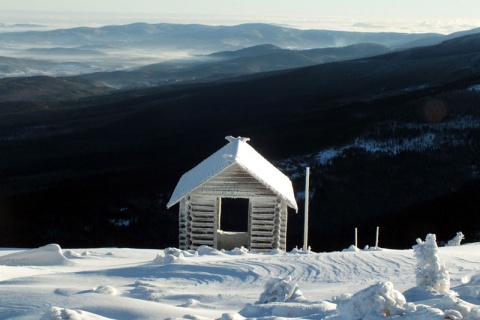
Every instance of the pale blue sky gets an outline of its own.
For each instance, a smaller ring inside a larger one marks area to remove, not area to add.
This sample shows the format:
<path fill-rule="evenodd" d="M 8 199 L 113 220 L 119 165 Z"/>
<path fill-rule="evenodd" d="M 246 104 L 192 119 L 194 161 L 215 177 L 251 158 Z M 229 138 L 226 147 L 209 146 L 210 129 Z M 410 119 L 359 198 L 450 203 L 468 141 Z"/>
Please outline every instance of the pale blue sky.
<path fill-rule="evenodd" d="M 328 24 L 337 25 L 337 29 L 346 28 L 357 22 L 368 23 L 378 26 L 387 27 L 387 24 L 396 24 L 400 27 L 403 22 L 405 29 L 422 24 L 426 29 L 429 25 L 433 28 L 443 26 L 463 29 L 480 25 L 480 0 L 474 0 L 81 0 L 0 0 L 0 23 L 44 23 L 49 21 L 57 23 L 67 22 L 85 25 L 120 23 L 129 23 L 134 21 L 221 24 L 235 24 L 245 22 L 274 22 L 307 28 L 325 28 Z"/>
<path fill-rule="evenodd" d="M 225 14 L 229 15 L 238 14 L 291 14 L 310 15 L 314 14 L 327 15 L 340 15 L 407 16 L 405 15 L 429 18 L 474 18 L 480 16 L 480 2 L 476 0 L 347 0 L 135 0 L 47 0 L 0 0 L 0 10 L 5 10 L 69 12 L 124 12 L 186 14 Z"/>

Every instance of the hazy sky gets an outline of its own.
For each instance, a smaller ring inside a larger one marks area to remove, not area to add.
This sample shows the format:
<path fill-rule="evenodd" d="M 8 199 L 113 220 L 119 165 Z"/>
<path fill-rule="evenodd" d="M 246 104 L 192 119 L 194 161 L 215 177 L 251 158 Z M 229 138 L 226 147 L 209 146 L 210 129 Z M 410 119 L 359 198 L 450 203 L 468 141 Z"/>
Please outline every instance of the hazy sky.
<path fill-rule="evenodd" d="M 119 24 L 141 21 L 156 23 L 162 22 L 219 24 L 236 24 L 246 22 L 264 22 L 284 24 L 300 28 L 347 29 L 358 23 L 370 24 L 374 27 L 389 29 L 394 28 L 416 31 L 444 28 L 448 34 L 449 28 L 453 31 L 475 27 L 480 27 L 480 0 L 474 0 L 167 0 L 14 0 L 0 0 L 0 23 L 23 23 L 101 25 L 114 23 Z"/>

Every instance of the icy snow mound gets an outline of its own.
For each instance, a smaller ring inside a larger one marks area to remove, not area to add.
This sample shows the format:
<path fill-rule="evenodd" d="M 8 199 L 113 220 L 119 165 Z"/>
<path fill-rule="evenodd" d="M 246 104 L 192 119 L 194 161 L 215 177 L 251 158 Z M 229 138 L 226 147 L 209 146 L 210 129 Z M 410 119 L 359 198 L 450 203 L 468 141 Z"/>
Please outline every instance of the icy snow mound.
<path fill-rule="evenodd" d="M 72 310 L 63 308 L 55 307 L 51 307 L 42 317 L 40 320 L 110 320 L 110 318 L 106 318 L 95 314 L 80 310 Z"/>
<path fill-rule="evenodd" d="M 187 308 L 198 308 L 211 309 L 215 309 L 215 307 L 204 304 L 199 301 L 195 299 L 188 299 L 185 303 L 180 305 L 180 307 Z"/>
<path fill-rule="evenodd" d="M 185 259 L 184 255 L 180 253 L 179 257 L 171 254 L 158 254 L 154 260 L 153 261 L 154 264 L 162 265 L 176 263 L 181 263 L 185 261 Z"/>
<path fill-rule="evenodd" d="M 260 296 L 259 300 L 256 304 L 265 304 L 275 302 L 293 302 L 304 301 L 305 299 L 303 295 L 299 289 L 297 283 L 291 283 L 292 278 L 289 276 L 283 279 L 274 277 L 269 279 L 265 285 L 264 292 Z"/>
<path fill-rule="evenodd" d="M 369 317 L 387 317 L 399 315 L 403 315 L 405 312 L 404 306 L 406 303 L 406 299 L 400 292 L 393 289 L 393 283 L 386 281 L 388 282 L 381 282 L 363 290 L 351 296 L 351 298 L 340 301 L 337 307 L 338 314 L 348 319 L 363 319 Z"/>
<path fill-rule="evenodd" d="M 343 251 L 341 252 L 356 252 L 360 251 L 360 249 L 354 245 L 351 245 L 349 248 L 341 250 Z"/>
<path fill-rule="evenodd" d="M 115 295 L 117 294 L 117 290 L 113 287 L 108 285 L 102 285 L 93 289 L 93 292 L 101 294 L 111 295 Z"/>
<path fill-rule="evenodd" d="M 77 252 L 73 250 L 68 250 L 64 252 L 64 256 L 69 259 L 73 259 L 80 258 L 83 256 Z"/>
<path fill-rule="evenodd" d="M 38 248 L 32 249 L 7 255 L 0 257 L 0 265 L 13 266 L 44 266 L 67 265 L 73 265 L 74 263 L 66 258 L 63 254 L 59 245 L 55 244 L 51 244 Z"/>
<path fill-rule="evenodd" d="M 462 278 L 462 282 L 463 284 L 455 288 L 455 292 L 456 292 L 465 299 L 467 298 L 472 301 L 480 303 L 480 274 L 475 274 L 475 275 Z"/>
<path fill-rule="evenodd" d="M 154 264 L 162 265 L 174 263 L 181 263 L 186 261 L 185 257 L 195 257 L 199 255 L 195 252 L 195 253 L 174 248 L 165 248 L 162 253 L 157 254 L 156 258 L 153 261 Z"/>
<path fill-rule="evenodd" d="M 450 318 L 444 318 L 447 319 L 453 319 L 480 320 L 480 306 L 469 303 L 460 299 L 456 297 L 448 296 L 444 296 L 436 307 L 446 310 L 445 313 L 447 315 L 453 315 L 457 318 L 450 316 Z"/>
<path fill-rule="evenodd" d="M 269 279 L 265 285 L 264 291 L 255 305 L 247 304 L 238 314 L 243 317 L 249 318 L 261 318 L 272 319 L 269 317 L 293 317 L 297 318 L 312 317 L 322 319 L 328 315 L 334 314 L 336 308 L 335 304 L 328 302 L 311 303 L 307 301 L 299 289 L 297 283 L 293 283 L 291 277 L 287 276 L 286 278 L 278 278 L 274 277 Z"/>
<path fill-rule="evenodd" d="M 239 248 L 237 247 L 229 251 L 231 252 L 228 252 L 232 255 L 245 255 L 249 253 L 249 249 L 246 248 L 242 246 Z"/>
<path fill-rule="evenodd" d="M 245 255 L 249 253 L 249 250 L 243 247 L 233 249 L 229 251 L 222 250 L 218 250 L 214 248 L 207 246 L 203 245 L 196 250 L 183 250 L 175 248 L 167 248 L 163 250 L 163 252 L 159 253 L 153 261 L 154 264 L 162 265 L 169 264 L 178 263 L 182 263 L 186 262 L 188 258 L 197 258 L 203 256 L 214 256 L 225 257 L 229 255 Z"/>
<path fill-rule="evenodd" d="M 225 253 L 214 248 L 208 246 L 202 245 L 197 250 L 198 255 L 201 256 L 226 256 L 226 254 Z"/>

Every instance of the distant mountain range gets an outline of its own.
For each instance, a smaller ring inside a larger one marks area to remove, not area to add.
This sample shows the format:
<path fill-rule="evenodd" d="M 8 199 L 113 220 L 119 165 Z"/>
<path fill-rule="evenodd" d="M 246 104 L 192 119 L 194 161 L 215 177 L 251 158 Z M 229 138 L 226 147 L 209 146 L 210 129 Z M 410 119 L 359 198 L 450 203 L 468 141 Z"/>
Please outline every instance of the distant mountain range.
<path fill-rule="evenodd" d="M 480 33 L 459 37 L 436 44 L 399 51 L 380 45 L 357 45 L 345 48 L 314 50 L 286 50 L 274 45 L 264 45 L 202 56 L 200 60 L 213 60 L 212 64 L 193 62 L 188 72 L 211 75 L 210 81 L 176 83 L 133 90 L 115 90 L 105 84 L 129 73 L 101 74 L 67 78 L 49 78 L 3 79 L 0 92 L 5 98 L 17 91 L 20 97 L 6 98 L 0 104 L 0 152 L 5 156 L 0 159 L 0 243 L 4 246 L 34 246 L 54 242 L 66 247 L 87 246 L 109 246 L 164 247 L 177 245 L 177 209 L 167 210 L 165 205 L 179 177 L 224 144 L 223 137 L 227 135 L 250 137 L 253 146 L 293 179 L 301 213 L 304 166 L 311 166 L 311 219 L 312 245 L 323 250 L 337 250 L 348 247 L 355 226 L 366 232 L 380 225 L 383 232 L 382 246 L 404 248 L 426 233 L 436 233 L 439 241 L 450 239 L 455 232 L 462 231 L 468 241 L 480 241 L 480 91 Z M 288 69 L 223 78 L 215 77 L 229 70 L 246 70 L 248 65 L 257 65 L 264 70 L 289 59 L 311 63 L 315 59 L 353 59 Z M 303 217 L 292 213 L 289 218 L 289 245 L 301 244 Z M 160 74 L 173 63 L 147 66 L 134 72 Z M 129 225 L 120 226 L 110 223 L 116 219 L 129 220 Z M 376 50 L 382 51 L 381 55 L 369 55 Z M 354 56 L 363 51 L 364 57 Z"/>
<path fill-rule="evenodd" d="M 220 26 L 134 23 L 129 25 L 109 26 L 97 28 L 77 28 L 56 30 L 0 33 L 0 77 L 43 76 L 71 76 L 98 73 L 84 78 L 100 80 L 115 88 L 138 88 L 189 81 L 210 81 L 247 74 L 308 66 L 316 64 L 360 58 L 408 48 L 437 44 L 442 41 L 474 33 L 480 30 L 469 30 L 448 35 L 371 32 L 351 32 L 324 30 L 302 30 L 264 24 L 246 24 L 234 26 Z"/>
<path fill-rule="evenodd" d="M 77 28 L 37 32 L 0 33 L 0 42 L 11 46 L 28 44 L 32 47 L 43 46 L 80 48 L 84 46 L 103 48 L 110 46 L 120 49 L 133 47 L 138 49 L 146 47 L 150 48 L 183 50 L 203 54 L 223 50 L 236 50 L 247 47 L 269 43 L 283 48 L 294 49 L 306 49 L 345 46 L 360 43 L 375 43 L 392 47 L 398 47 L 410 42 L 426 38 L 436 37 L 441 38 L 440 34 L 417 34 L 382 32 L 356 32 L 321 30 L 304 30 L 258 23 L 254 24 L 244 24 L 233 26 L 212 26 L 193 24 L 172 24 L 162 23 L 158 24 L 136 23 L 131 25 L 108 26 L 97 28 Z"/>
<path fill-rule="evenodd" d="M 109 26 L 98 28 L 78 28 L 44 31 L 12 32 L 0 33 L 0 77 L 37 76 L 71 76 L 96 72 L 135 71 L 129 75 L 122 73 L 102 76 L 116 87 L 128 87 L 149 86 L 180 81 L 217 79 L 245 74 L 306 66 L 315 64 L 363 57 L 406 48 L 437 44 L 442 41 L 477 32 L 479 30 L 471 30 L 448 35 L 371 32 L 352 32 L 321 30 L 302 30 L 264 24 L 246 24 L 234 26 L 220 26 L 134 23 L 129 25 Z M 273 48 L 284 49 L 274 52 Z M 138 81 L 133 81 L 133 77 L 138 77 Z M 157 66 L 144 67 L 153 64 Z"/>
<path fill-rule="evenodd" d="M 238 51 L 242 49 L 269 44 L 285 49 L 296 50 L 307 50 L 323 48 L 342 47 L 364 43 L 380 45 L 391 48 L 404 47 L 412 43 L 416 46 L 421 45 L 423 40 L 432 45 L 436 41 L 441 41 L 445 36 L 438 34 L 420 34 L 369 32 L 350 32 L 323 30 L 302 30 L 265 24 L 245 24 L 234 26 L 220 26 L 169 24 L 164 23 L 158 24 L 137 23 L 129 25 L 109 26 L 97 28 L 86 27 L 44 31 L 0 32 L 0 56 L 39 60 L 38 69 L 27 69 L 21 62 L 11 74 L 0 72 L 0 77 L 21 74 L 59 76 L 90 73 L 90 71 L 115 71 L 162 62 L 180 57 L 193 59 L 199 55 L 204 56 L 220 51 Z M 50 68 L 46 72 L 41 65 L 42 60 L 48 64 L 57 63 L 58 70 Z M 72 62 L 82 64 L 73 69 Z M 64 69 L 63 64 L 69 65 L 68 72 Z M 5 30 L 9 27 L 4 25 Z"/>

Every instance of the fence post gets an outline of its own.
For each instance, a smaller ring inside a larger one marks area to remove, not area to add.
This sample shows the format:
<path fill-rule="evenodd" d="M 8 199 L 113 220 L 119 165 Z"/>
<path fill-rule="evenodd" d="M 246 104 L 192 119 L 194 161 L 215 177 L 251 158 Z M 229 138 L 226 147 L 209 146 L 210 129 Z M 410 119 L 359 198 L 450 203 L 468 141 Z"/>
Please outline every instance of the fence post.
<path fill-rule="evenodd" d="M 355 245 L 354 243 L 355 247 L 359 248 L 358 247 L 358 240 L 357 242 L 358 238 L 358 231 L 356 227 L 355 230 Z"/>
<path fill-rule="evenodd" d="M 305 200 L 304 221 L 304 236 L 303 247 L 303 251 L 307 251 L 308 249 L 308 211 L 309 191 L 309 184 L 310 168 L 306 166 L 305 195 Z"/>

